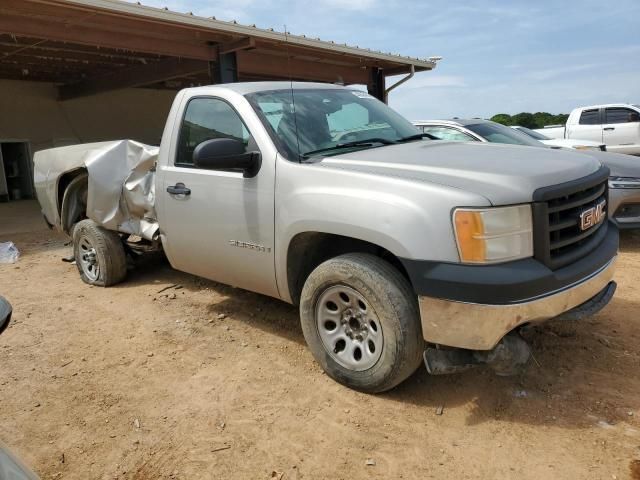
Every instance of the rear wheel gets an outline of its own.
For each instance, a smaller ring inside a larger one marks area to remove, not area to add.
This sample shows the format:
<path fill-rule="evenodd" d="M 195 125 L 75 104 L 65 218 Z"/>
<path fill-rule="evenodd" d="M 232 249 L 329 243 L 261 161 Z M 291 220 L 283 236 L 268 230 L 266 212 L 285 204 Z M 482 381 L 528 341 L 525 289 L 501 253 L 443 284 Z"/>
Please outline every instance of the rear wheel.
<path fill-rule="evenodd" d="M 370 254 L 347 254 L 328 260 L 316 268 L 307 279 L 301 295 L 300 312 L 304 336 L 315 358 L 331 378 L 351 388 L 370 393 L 380 392 L 393 388 L 413 373 L 421 362 L 424 344 L 422 336 L 417 300 L 407 280 L 391 265 L 383 260 Z"/>
<path fill-rule="evenodd" d="M 81 277 L 84 282 L 93 285 L 107 287 L 121 282 L 126 277 L 126 254 L 120 236 L 115 232 L 102 228 L 91 220 L 83 220 L 74 226 L 73 235 L 74 258 Z"/>

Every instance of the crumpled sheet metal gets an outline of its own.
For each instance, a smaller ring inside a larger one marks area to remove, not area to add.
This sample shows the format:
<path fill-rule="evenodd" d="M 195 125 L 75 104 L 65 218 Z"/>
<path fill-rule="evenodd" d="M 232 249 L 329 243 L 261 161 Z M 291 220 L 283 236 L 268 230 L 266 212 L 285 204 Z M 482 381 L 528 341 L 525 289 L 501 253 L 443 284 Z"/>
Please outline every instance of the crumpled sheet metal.
<path fill-rule="evenodd" d="M 159 148 L 129 140 L 115 141 L 71 146 L 37 152 L 34 157 L 36 187 L 43 211 L 50 222 L 60 227 L 60 220 L 57 208 L 57 186 L 59 177 L 67 172 L 85 167 L 89 172 L 87 207 L 87 216 L 105 228 L 139 236 L 151 240 L 156 236 L 159 229 L 155 209 L 155 167 Z"/>

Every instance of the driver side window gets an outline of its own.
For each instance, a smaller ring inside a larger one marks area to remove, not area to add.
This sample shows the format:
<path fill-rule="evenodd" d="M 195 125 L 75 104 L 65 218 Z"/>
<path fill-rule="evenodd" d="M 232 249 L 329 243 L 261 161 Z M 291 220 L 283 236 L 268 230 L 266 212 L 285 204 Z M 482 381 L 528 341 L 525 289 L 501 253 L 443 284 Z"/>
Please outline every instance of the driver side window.
<path fill-rule="evenodd" d="M 250 133 L 235 110 L 225 101 L 217 98 L 194 98 L 188 103 L 180 130 L 175 163 L 180 166 L 193 166 L 193 152 L 198 145 L 205 141 L 218 138 L 229 138 L 240 141 L 247 147 L 250 139 Z"/>

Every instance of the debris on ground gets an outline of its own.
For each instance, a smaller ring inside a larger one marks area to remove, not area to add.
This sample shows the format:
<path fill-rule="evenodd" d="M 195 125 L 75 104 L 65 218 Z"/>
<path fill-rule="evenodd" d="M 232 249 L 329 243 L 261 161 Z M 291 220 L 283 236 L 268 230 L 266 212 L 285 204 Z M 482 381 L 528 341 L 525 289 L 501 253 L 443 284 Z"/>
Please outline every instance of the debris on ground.
<path fill-rule="evenodd" d="M 157 292 L 158 294 L 170 289 L 178 287 L 178 284 L 171 284 L 173 285 L 166 286 L 158 291 Z"/>
<path fill-rule="evenodd" d="M 371 458 L 368 458 L 365 463 L 368 466 L 375 466 L 376 464 L 375 460 Z"/>
<path fill-rule="evenodd" d="M 441 405 L 436 408 L 436 415 L 442 415 L 443 413 L 443 409 L 445 408 Z"/>
<path fill-rule="evenodd" d="M 211 450 L 211 452 L 216 452 L 230 449 L 232 447 L 229 445 L 223 445 L 225 446 L 216 447 Z"/>
<path fill-rule="evenodd" d="M 0 264 L 12 264 L 17 262 L 20 254 L 17 248 L 13 242 L 4 242 L 0 244 Z"/>

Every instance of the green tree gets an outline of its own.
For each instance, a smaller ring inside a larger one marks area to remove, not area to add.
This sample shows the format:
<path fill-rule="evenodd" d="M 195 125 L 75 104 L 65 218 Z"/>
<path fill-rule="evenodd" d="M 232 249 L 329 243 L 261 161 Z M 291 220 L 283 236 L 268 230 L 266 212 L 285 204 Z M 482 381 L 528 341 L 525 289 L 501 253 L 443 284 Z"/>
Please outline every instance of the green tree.
<path fill-rule="evenodd" d="M 568 120 L 569 114 L 558 114 L 553 116 L 553 120 L 552 124 L 566 124 L 567 120 Z"/>
<path fill-rule="evenodd" d="M 538 128 L 538 126 L 535 121 L 533 114 L 526 112 L 522 112 L 513 116 L 512 119 L 513 125 L 523 126 L 524 127 L 533 129 Z"/>
<path fill-rule="evenodd" d="M 536 126 L 535 128 L 542 128 L 546 125 L 550 125 L 554 123 L 554 116 L 547 112 L 537 112 L 533 114 L 534 122 Z"/>
<path fill-rule="evenodd" d="M 508 126 L 517 125 L 535 129 L 538 128 L 542 128 L 549 125 L 564 125 L 568 118 L 568 114 L 551 114 L 547 112 L 537 112 L 532 114 L 527 112 L 522 112 L 513 116 L 503 113 L 497 114 L 489 119 L 493 121 Z"/>
<path fill-rule="evenodd" d="M 502 113 L 501 114 L 497 114 L 493 116 L 490 120 L 507 126 L 513 125 L 511 115 Z"/>

